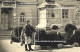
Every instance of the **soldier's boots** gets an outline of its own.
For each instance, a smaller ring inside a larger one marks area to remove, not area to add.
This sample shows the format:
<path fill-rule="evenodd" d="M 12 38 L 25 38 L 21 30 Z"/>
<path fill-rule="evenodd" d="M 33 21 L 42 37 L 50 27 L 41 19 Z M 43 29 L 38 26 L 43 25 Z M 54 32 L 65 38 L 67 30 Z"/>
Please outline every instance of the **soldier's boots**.
<path fill-rule="evenodd" d="M 31 48 L 31 44 L 28 44 L 29 50 L 27 48 L 27 43 L 25 46 L 25 51 L 35 51 Z"/>

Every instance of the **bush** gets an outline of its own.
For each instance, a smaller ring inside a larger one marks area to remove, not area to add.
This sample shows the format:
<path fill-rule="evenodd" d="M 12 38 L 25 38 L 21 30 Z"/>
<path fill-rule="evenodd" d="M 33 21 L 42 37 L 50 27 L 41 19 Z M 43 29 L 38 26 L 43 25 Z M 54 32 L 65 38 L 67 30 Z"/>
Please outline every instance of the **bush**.
<path fill-rule="evenodd" d="M 65 32 L 70 33 L 71 33 L 78 28 L 75 27 L 77 26 L 75 26 L 71 24 L 67 24 L 65 27 Z"/>
<path fill-rule="evenodd" d="M 71 24 L 67 24 L 65 27 L 66 37 L 65 37 L 68 44 L 72 44 L 74 41 L 73 31 L 77 29 L 76 26 L 75 26 Z"/>
<path fill-rule="evenodd" d="M 36 38 L 38 39 L 39 36 L 39 40 L 41 40 L 52 41 L 59 40 L 63 40 L 63 38 L 60 32 L 57 36 L 57 32 L 53 31 L 47 31 L 47 32 L 43 29 L 38 29 L 37 32 Z M 38 42 L 40 43 L 36 42 L 36 44 L 43 46 L 53 46 L 56 47 L 57 46 L 57 42 L 53 43 L 55 42 L 46 42 L 48 43 L 44 42 Z M 55 45 L 56 46 L 54 46 L 54 45 Z"/>
<path fill-rule="evenodd" d="M 36 38 L 37 40 L 39 37 L 39 40 L 45 40 L 46 38 L 46 31 L 43 29 L 39 29 L 35 32 L 37 33 Z"/>
<path fill-rule="evenodd" d="M 71 38 L 73 38 L 74 42 L 76 42 L 80 43 L 80 29 L 78 29 L 75 31 L 75 35 Z"/>
<path fill-rule="evenodd" d="M 35 32 L 37 32 L 36 39 L 40 38 L 38 39 L 41 40 L 53 40 L 51 41 L 58 40 L 63 40 L 64 39 L 62 35 L 61 34 L 61 33 L 56 34 L 58 33 L 54 31 L 47 31 L 47 32 L 43 29 L 37 29 L 39 30 Z"/>
<path fill-rule="evenodd" d="M 76 30 L 75 32 L 76 33 L 70 36 L 68 34 L 69 38 L 67 39 L 67 43 L 71 44 L 76 43 L 74 42 L 80 43 L 80 30 Z"/>
<path fill-rule="evenodd" d="M 58 35 L 57 32 L 51 31 L 47 33 L 47 40 L 54 40 L 52 41 L 57 40 L 63 40 L 64 38 L 59 31 Z"/>
<path fill-rule="evenodd" d="M 18 37 L 22 34 L 21 33 L 23 27 L 17 27 L 13 29 L 16 36 L 17 37 Z"/>
<path fill-rule="evenodd" d="M 47 34 L 47 40 L 56 40 L 57 38 L 57 32 L 51 31 L 50 30 Z"/>

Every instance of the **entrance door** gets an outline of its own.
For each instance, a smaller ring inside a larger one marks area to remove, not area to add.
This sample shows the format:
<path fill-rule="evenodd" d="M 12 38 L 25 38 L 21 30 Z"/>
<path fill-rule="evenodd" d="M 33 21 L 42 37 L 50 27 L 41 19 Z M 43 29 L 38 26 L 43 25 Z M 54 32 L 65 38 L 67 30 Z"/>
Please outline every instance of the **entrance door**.
<path fill-rule="evenodd" d="M 1 8 L 1 25 L 2 25 L 1 29 L 6 30 L 8 30 L 12 28 L 12 23 L 13 19 L 12 15 L 13 11 L 12 13 L 13 9 L 14 8 Z"/>

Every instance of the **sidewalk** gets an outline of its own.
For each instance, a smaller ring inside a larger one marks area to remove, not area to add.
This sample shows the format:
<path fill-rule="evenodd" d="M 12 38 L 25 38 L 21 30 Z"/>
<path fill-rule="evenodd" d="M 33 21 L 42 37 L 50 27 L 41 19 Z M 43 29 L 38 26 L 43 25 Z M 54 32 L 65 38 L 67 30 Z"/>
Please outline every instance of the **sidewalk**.
<path fill-rule="evenodd" d="M 8 39 L 6 40 L 0 40 L 0 52 L 80 52 L 80 47 L 67 48 L 55 49 L 48 50 L 46 49 L 47 50 L 42 50 L 30 51 L 25 51 L 24 45 L 22 46 L 20 46 L 20 43 L 13 42 L 13 44 L 10 44 L 10 40 Z"/>
<path fill-rule="evenodd" d="M 12 42 L 14 43 L 10 44 L 10 40 L 8 39 L 6 40 L 0 40 L 0 44 L 1 42 L 0 47 L 0 51 L 3 52 L 50 52 L 52 50 L 41 50 L 29 51 L 25 51 L 25 47 L 24 46 L 26 45 L 20 46 L 20 43 Z"/>

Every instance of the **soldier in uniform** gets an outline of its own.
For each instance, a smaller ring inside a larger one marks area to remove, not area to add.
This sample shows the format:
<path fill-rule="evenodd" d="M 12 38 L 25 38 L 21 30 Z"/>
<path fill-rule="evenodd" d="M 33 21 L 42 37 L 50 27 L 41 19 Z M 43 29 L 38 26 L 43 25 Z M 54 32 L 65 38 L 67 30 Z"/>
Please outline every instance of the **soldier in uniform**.
<path fill-rule="evenodd" d="M 32 41 L 32 37 L 35 33 L 35 28 L 31 25 L 30 24 L 30 20 L 29 19 L 25 22 L 27 22 L 25 26 L 24 27 L 23 32 L 24 32 L 25 44 L 25 51 L 29 51 L 34 49 L 31 48 Z M 28 50 L 28 48 L 29 48 L 29 49 Z"/>

